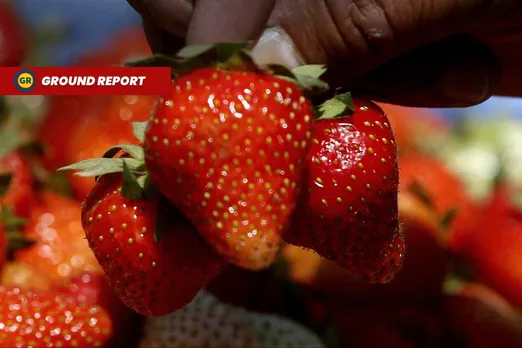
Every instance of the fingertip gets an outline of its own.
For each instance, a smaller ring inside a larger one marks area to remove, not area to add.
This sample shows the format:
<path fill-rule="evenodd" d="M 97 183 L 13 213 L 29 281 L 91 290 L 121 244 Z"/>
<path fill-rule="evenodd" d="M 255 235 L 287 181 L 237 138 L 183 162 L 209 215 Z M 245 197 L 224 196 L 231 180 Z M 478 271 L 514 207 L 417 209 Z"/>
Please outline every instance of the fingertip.
<path fill-rule="evenodd" d="M 209 44 L 219 42 L 244 42 L 259 38 L 272 11 L 275 0 L 258 0 L 254 1 L 236 0 L 198 0 L 195 7 L 187 33 L 186 40 L 188 45 L 201 44 Z"/>

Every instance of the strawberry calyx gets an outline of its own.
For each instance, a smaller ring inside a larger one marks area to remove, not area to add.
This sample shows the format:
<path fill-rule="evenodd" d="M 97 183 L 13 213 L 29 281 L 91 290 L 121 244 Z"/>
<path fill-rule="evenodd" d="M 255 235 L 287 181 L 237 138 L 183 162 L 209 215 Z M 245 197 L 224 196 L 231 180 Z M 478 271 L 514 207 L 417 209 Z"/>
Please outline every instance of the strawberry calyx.
<path fill-rule="evenodd" d="M 154 241 L 158 242 L 169 227 L 168 218 L 172 211 L 172 203 L 161 196 L 156 189 L 150 179 L 145 167 L 144 153 L 142 147 L 138 145 L 121 144 L 113 147 L 106 151 L 103 157 L 84 160 L 58 169 L 58 171 L 64 171 L 69 170 L 76 171 L 75 175 L 86 177 L 99 177 L 107 174 L 122 173 L 122 183 L 121 192 L 122 196 L 132 200 L 140 200 L 154 198 L 159 198 L 158 209 L 154 234 Z M 135 137 L 142 143 L 147 122 L 136 122 L 132 124 Z"/>
<path fill-rule="evenodd" d="M 351 93 L 347 92 L 348 93 L 335 94 L 332 98 L 325 101 L 319 106 L 317 120 L 330 119 L 349 116 L 353 113 L 354 109 L 353 104 Z"/>
<path fill-rule="evenodd" d="M 174 56 L 169 56 L 158 54 L 144 59 L 126 63 L 125 65 L 129 67 L 171 67 L 174 78 L 200 68 L 213 67 L 220 70 L 261 73 L 267 73 L 289 81 L 296 85 L 306 93 L 322 93 L 328 90 L 328 84 L 319 78 L 327 71 L 324 65 L 314 64 L 301 66 L 292 70 L 282 65 L 272 64 L 261 66 L 256 63 L 249 50 L 250 43 L 215 43 L 217 44 L 188 46 L 183 48 Z"/>

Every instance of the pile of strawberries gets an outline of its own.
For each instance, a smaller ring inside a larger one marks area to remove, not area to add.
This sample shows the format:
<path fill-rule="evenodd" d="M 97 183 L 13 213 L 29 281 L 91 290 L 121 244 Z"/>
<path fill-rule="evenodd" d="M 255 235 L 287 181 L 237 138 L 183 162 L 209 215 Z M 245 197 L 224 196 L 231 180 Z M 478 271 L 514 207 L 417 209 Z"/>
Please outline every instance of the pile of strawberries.
<path fill-rule="evenodd" d="M 512 183 L 500 180 L 488 202 L 472 201 L 461 180 L 436 152 L 453 130 L 435 114 L 383 104 L 347 94 L 330 94 L 321 79 L 323 66 L 306 66 L 290 71 L 278 66 L 256 67 L 241 44 L 188 48 L 173 58 L 146 59 L 135 64 L 170 64 L 173 68 L 172 92 L 160 98 L 147 96 L 49 97 L 42 119 L 20 122 L 11 97 L 5 97 L 0 126 L 0 265 L 2 272 L 0 283 L 0 346 L 27 347 L 53 346 L 158 347 L 296 347 L 517 347 L 522 346 L 522 320 L 516 307 L 522 307 L 522 221 Z M 151 54 L 139 28 L 117 36 L 97 52 L 89 53 L 76 64 L 84 66 L 108 66 Z M 15 61 L 0 61 L 0 66 L 22 64 L 22 54 Z"/>

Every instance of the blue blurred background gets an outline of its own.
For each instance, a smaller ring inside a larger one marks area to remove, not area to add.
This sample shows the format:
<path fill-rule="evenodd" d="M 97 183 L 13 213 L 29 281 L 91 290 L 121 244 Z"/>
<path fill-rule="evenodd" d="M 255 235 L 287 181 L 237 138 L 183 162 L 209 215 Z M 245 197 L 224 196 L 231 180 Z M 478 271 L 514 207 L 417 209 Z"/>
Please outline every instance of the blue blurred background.
<path fill-rule="evenodd" d="M 66 27 L 66 36 L 63 41 L 54 47 L 50 57 L 55 65 L 66 65 L 74 61 L 82 52 L 95 48 L 108 39 L 110 34 L 130 26 L 138 25 L 140 21 L 138 16 L 125 0 L 77 0 L 73 1 L 65 0 L 15 0 L 14 3 L 32 27 L 38 27 L 47 23 L 60 23 Z M 493 98 L 477 107 L 462 109 L 446 109 L 441 111 L 445 116 L 453 120 L 460 116 L 472 115 L 476 117 L 489 117 L 493 114 L 508 114 L 513 117 L 522 118 L 522 103 L 520 99 L 510 98 Z"/>

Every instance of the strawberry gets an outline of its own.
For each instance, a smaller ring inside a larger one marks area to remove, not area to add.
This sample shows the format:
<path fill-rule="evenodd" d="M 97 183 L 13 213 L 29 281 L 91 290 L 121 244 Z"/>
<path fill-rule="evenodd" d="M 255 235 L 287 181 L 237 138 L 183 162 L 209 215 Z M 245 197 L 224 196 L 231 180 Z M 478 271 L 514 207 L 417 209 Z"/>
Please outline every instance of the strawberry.
<path fill-rule="evenodd" d="M 25 290 L 40 290 L 38 291 L 49 290 L 53 285 L 46 275 L 38 273 L 38 272 L 28 265 L 17 262 L 8 262 L 4 267 L 1 276 L 0 284 L 10 287 L 16 287 Z"/>
<path fill-rule="evenodd" d="M 97 262 L 87 243 L 81 224 L 81 204 L 70 198 L 61 196 L 51 191 L 44 191 L 39 198 L 39 202 L 33 209 L 22 232 L 24 237 L 38 241 L 29 247 L 15 252 L 14 255 L 16 260 L 21 263 L 30 266 L 38 273 L 44 275 L 57 285 L 72 276 L 87 271 L 101 271 Z"/>
<path fill-rule="evenodd" d="M 104 275 L 97 273 L 87 272 L 77 276 L 73 277 L 64 284 L 54 290 L 57 293 L 72 297 L 80 303 L 85 303 L 89 305 L 98 305 L 108 313 L 113 324 L 113 337 L 106 343 L 105 347 L 120 347 L 122 346 L 129 347 L 137 341 L 140 330 L 135 330 L 136 324 L 139 324 L 140 320 L 128 307 L 124 305 L 114 293 L 110 287 Z"/>
<path fill-rule="evenodd" d="M 477 208 L 468 196 L 460 179 L 447 168 L 444 163 L 436 158 L 419 154 L 414 154 L 407 156 L 402 156 L 399 162 L 401 173 L 400 190 L 416 194 L 424 204 L 430 207 L 440 215 L 441 222 L 446 217 L 452 217 L 451 222 L 446 229 L 441 229 L 437 237 L 449 250 L 457 253 L 465 247 L 466 235 L 472 232 L 475 227 L 477 213 Z"/>
<path fill-rule="evenodd" d="M 145 121 L 149 116 L 151 110 L 157 98 L 150 96 L 143 96 L 127 95 L 125 96 L 116 96 L 112 97 L 108 105 L 96 114 L 79 123 L 75 129 L 71 130 L 70 140 L 70 144 L 68 148 L 68 160 L 75 162 L 90 158 L 101 157 L 107 149 L 116 145 L 137 142 L 133 135 L 131 122 L 136 121 Z M 70 174 L 69 181 L 76 197 L 81 200 L 85 198 L 94 185 L 94 178 L 77 176 Z"/>
<path fill-rule="evenodd" d="M 0 67 L 19 66 L 25 58 L 28 46 L 27 33 L 18 15 L 9 2 L 3 1 L 0 4 Z"/>
<path fill-rule="evenodd" d="M 418 202 L 416 196 L 406 191 L 401 191 L 399 195 L 399 214 L 405 237 L 408 242 L 408 255 L 405 259 L 403 268 L 392 282 L 385 284 L 365 282 L 349 274 L 342 268 L 318 255 L 312 251 L 291 245 L 285 246 L 282 252 L 286 268 L 286 276 L 292 281 L 298 284 L 309 287 L 324 294 L 352 304 L 366 303 L 370 304 L 403 301 L 410 303 L 423 303 L 440 297 L 442 285 L 447 271 L 445 251 L 436 238 L 438 230 L 442 229 L 438 215 L 430 209 Z"/>
<path fill-rule="evenodd" d="M 294 217 L 292 227 L 285 236 L 287 242 L 296 245 L 315 250 L 318 254 L 336 263 L 354 275 L 373 282 L 389 282 L 401 268 L 405 252 L 405 241 L 399 226 L 397 197 L 398 193 L 398 172 L 394 136 L 385 114 L 372 102 L 357 98 L 353 99 L 353 114 L 346 113 L 348 105 L 347 95 L 341 95 L 324 104 L 322 108 L 325 112 L 316 124 L 313 131 L 312 145 L 306 157 L 306 181 Z M 343 107 L 336 110 L 329 103 L 336 104 L 342 103 Z M 340 111 L 332 115 L 328 114 L 331 110 Z"/>
<path fill-rule="evenodd" d="M 124 303 L 137 312 L 146 315 L 164 315 L 183 307 L 190 302 L 201 288 L 211 279 L 217 275 L 224 263 L 220 257 L 202 241 L 192 226 L 176 209 L 158 212 L 160 202 L 158 198 L 137 200 L 124 197 L 121 192 L 123 180 L 121 174 L 109 174 L 99 178 L 94 188 L 85 201 L 82 211 L 82 222 L 88 242 L 103 269 L 112 288 Z M 159 241 L 155 242 L 156 223 L 159 218 L 169 218 L 165 223 L 165 231 Z"/>
<path fill-rule="evenodd" d="M 520 251 L 522 247 L 522 214 L 518 205 L 513 199 L 522 192 L 519 188 L 512 187 L 508 192 L 505 188 L 499 188 L 489 203 L 483 208 L 477 229 L 467 238 L 467 248 L 463 254 L 471 267 L 476 278 L 497 291 L 517 307 L 522 307 L 522 255 Z"/>
<path fill-rule="evenodd" d="M 324 347 L 323 342 L 312 332 L 308 329 L 285 318 L 274 315 L 262 314 L 247 311 L 241 308 L 222 303 L 209 293 L 202 291 L 191 303 L 184 308 L 167 316 L 152 318 L 147 318 L 144 337 L 139 347 L 200 347 L 204 346 L 215 347 L 312 347 L 317 348 Z"/>
<path fill-rule="evenodd" d="M 494 309 L 505 316 L 515 318 L 520 315 L 516 308 L 497 292 L 483 284 L 476 282 L 463 282 L 457 288 L 452 295 L 455 295 L 475 299 Z"/>
<path fill-rule="evenodd" d="M 2 172 L 10 175 L 9 181 L 5 182 L 6 187 L 0 187 L 0 191 L 4 191 L 0 198 L 0 206 L 7 206 L 15 215 L 23 217 L 27 217 L 34 202 L 33 176 L 30 165 L 26 157 L 24 157 L 20 152 L 12 152 L 0 158 L 0 176 Z"/>
<path fill-rule="evenodd" d="M 497 303 L 498 299 L 491 301 L 492 293 L 483 289 L 478 293 L 475 288 L 474 293 L 470 294 L 469 290 L 447 296 L 442 304 L 442 308 L 445 314 L 444 321 L 452 335 L 455 342 L 455 347 L 484 348 L 495 348 L 499 347 L 522 348 L 522 317 L 512 308 L 506 310 L 505 304 L 499 307 Z"/>
<path fill-rule="evenodd" d="M 69 153 L 69 147 L 74 144 L 72 140 L 73 135 L 77 132 L 79 125 L 92 119 L 96 119 L 96 115 L 106 108 L 111 98 L 108 96 L 54 96 L 49 98 L 49 105 L 47 110 L 44 114 L 36 132 L 37 137 L 44 148 L 44 152 L 41 161 L 45 168 L 50 171 L 54 171 L 70 162 Z"/>
<path fill-rule="evenodd" d="M 0 312 L 0 341 L 3 347 L 55 347 L 74 346 L 83 347 L 92 346 L 97 347 L 101 346 L 112 336 L 112 324 L 107 314 L 100 307 L 78 303 L 74 299 L 49 292 L 38 293 L 30 291 L 25 291 L 15 288 L 0 286 L 0 300 L 2 304 Z"/>
<path fill-rule="evenodd" d="M 274 259 L 280 244 L 282 232 L 287 228 L 301 182 L 301 166 L 307 150 L 312 120 L 311 106 L 296 84 L 262 71 L 238 71 L 226 63 L 218 67 L 202 67 L 182 74 L 174 80 L 171 92 L 162 97 L 148 123 L 144 144 L 146 166 L 156 187 L 184 213 L 208 242 L 231 263 L 244 268 L 256 270 L 268 267 Z"/>

